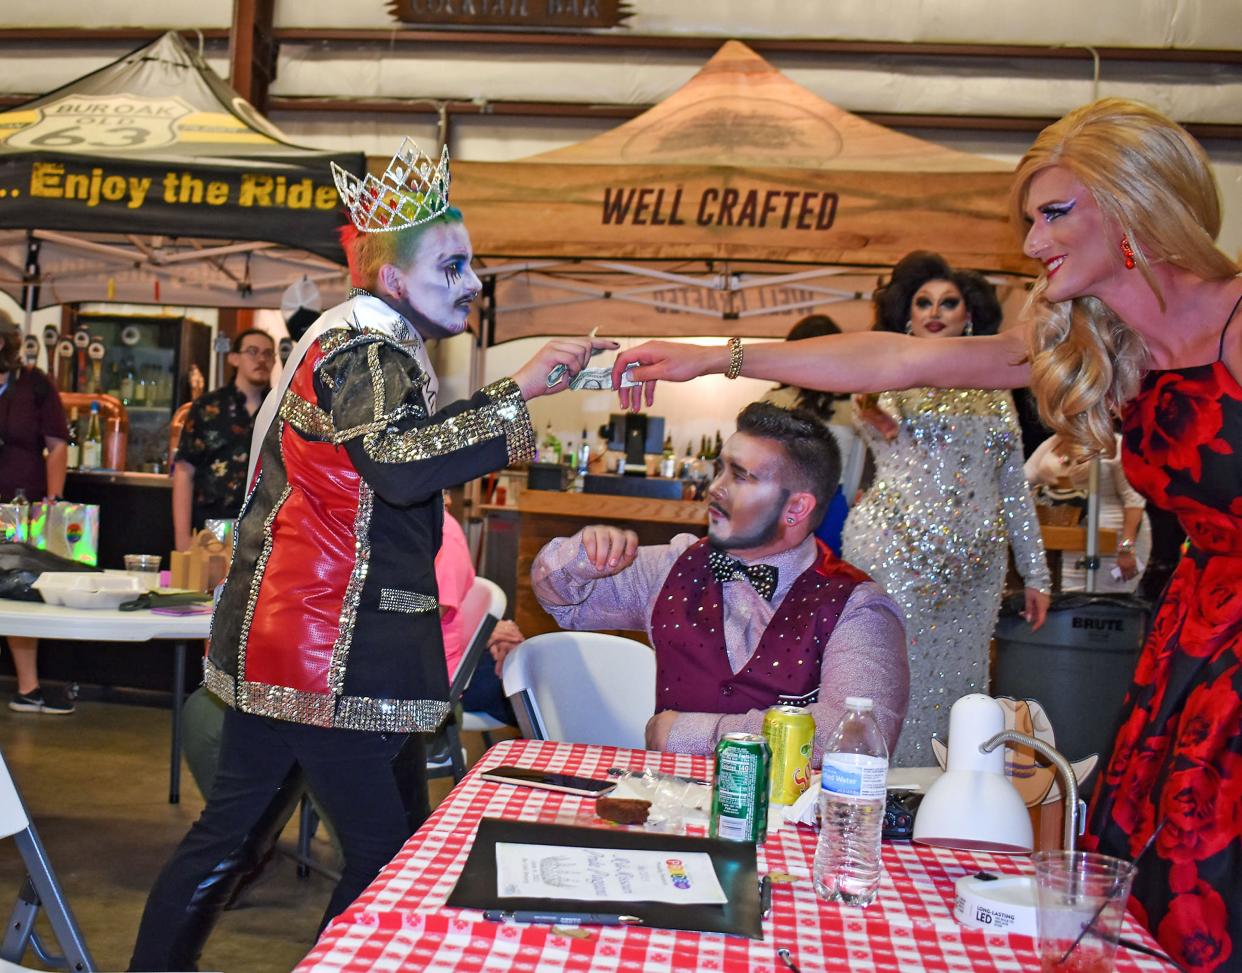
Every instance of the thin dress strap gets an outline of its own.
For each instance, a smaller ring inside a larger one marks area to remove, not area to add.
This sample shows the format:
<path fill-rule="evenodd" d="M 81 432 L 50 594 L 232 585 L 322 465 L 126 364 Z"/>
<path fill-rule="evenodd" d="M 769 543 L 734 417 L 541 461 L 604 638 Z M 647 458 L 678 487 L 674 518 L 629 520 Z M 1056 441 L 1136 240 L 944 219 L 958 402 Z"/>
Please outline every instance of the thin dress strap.
<path fill-rule="evenodd" d="M 1242 306 L 1242 295 L 1234 305 L 1226 321 L 1220 337 L 1217 361 L 1222 361 L 1226 334 L 1226 333 L 1240 306 Z"/>

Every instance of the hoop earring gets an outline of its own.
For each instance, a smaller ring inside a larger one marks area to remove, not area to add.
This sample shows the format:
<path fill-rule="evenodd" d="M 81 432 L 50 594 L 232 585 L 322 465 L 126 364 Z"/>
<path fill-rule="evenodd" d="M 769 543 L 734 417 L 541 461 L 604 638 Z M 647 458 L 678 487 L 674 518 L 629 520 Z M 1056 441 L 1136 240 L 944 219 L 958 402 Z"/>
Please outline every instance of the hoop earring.
<path fill-rule="evenodd" d="M 968 318 L 965 325 L 963 334 L 965 336 L 969 336 L 973 335 L 973 321 Z"/>
<path fill-rule="evenodd" d="M 905 325 L 905 332 L 908 336 L 913 333 L 913 329 L 912 320 L 908 319 Z"/>
<path fill-rule="evenodd" d="M 1133 250 L 1127 234 L 1123 236 L 1120 242 L 1120 247 L 1124 260 L 1124 265 L 1126 269 L 1134 269 L 1136 264 Z"/>

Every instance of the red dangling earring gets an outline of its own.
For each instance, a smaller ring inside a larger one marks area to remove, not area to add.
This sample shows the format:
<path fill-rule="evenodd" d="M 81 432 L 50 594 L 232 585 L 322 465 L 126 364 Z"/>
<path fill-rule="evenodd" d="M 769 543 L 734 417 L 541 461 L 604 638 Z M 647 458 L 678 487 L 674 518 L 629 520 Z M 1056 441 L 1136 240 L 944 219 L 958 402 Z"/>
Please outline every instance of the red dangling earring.
<path fill-rule="evenodd" d="M 1124 258 L 1124 266 L 1128 269 L 1134 269 L 1135 263 L 1134 252 L 1127 235 L 1123 235 L 1120 244 L 1121 251 Z"/>

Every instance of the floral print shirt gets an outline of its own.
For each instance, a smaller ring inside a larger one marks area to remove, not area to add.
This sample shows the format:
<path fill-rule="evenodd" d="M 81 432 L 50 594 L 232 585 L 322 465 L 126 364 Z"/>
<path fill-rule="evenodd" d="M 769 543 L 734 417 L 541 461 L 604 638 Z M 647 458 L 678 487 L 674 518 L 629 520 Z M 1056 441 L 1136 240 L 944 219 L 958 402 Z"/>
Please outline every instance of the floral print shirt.
<path fill-rule="evenodd" d="M 245 395 L 231 383 L 197 398 L 191 407 L 182 430 L 175 459 L 194 466 L 192 521 L 193 529 L 201 529 L 207 519 L 234 519 L 239 514 L 246 492 L 245 480 L 254 418 L 247 410 Z"/>

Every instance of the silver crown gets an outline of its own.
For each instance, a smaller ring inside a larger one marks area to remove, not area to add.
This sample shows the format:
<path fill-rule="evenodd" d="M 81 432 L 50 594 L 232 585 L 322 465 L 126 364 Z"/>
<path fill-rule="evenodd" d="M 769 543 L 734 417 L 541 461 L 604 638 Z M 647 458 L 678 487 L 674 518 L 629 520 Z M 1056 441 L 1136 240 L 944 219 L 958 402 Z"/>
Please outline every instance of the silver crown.
<path fill-rule="evenodd" d="M 332 162 L 331 167 L 336 186 L 356 228 L 363 233 L 392 232 L 419 225 L 437 217 L 449 208 L 450 169 L 448 147 L 444 146 L 438 165 L 406 137 L 380 179 L 368 173 L 361 179 Z"/>

